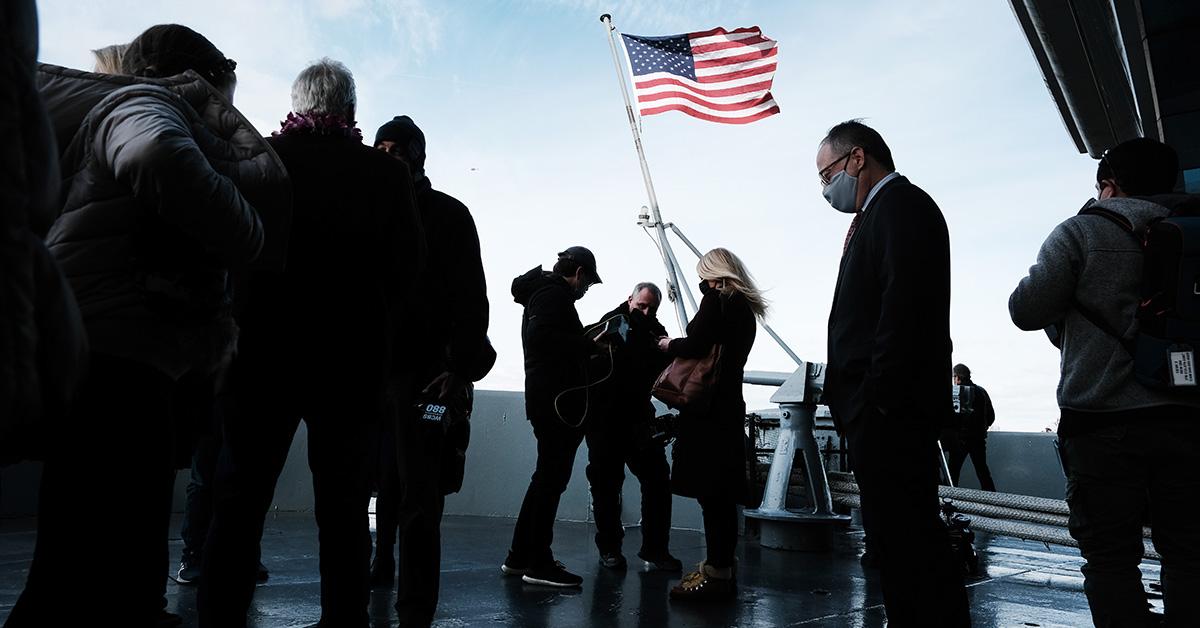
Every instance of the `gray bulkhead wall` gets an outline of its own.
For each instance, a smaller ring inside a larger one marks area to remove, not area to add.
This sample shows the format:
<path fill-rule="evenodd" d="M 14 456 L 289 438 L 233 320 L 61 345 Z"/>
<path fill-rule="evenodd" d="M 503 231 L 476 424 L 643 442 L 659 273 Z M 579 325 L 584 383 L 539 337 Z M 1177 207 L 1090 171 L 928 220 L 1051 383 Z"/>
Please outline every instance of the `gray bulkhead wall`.
<path fill-rule="evenodd" d="M 522 392 L 478 391 L 463 491 L 446 499 L 446 514 L 516 517 L 534 466 L 536 448 L 531 428 L 525 418 Z M 988 462 L 1000 491 L 1059 499 L 1063 498 L 1065 482 L 1053 448 L 1054 433 L 993 432 L 988 439 Z M 302 423 L 276 488 L 273 510 L 304 511 L 313 509 L 311 478 L 307 465 L 307 435 Z M 36 512 L 36 499 L 40 470 L 37 463 L 25 463 L 0 469 L 0 517 L 33 516 Z M 587 451 L 586 444 L 579 448 L 571 480 L 558 508 L 560 520 L 592 521 L 586 475 Z M 678 528 L 702 529 L 699 507 L 694 500 L 676 497 L 673 506 L 673 525 Z M 623 496 L 623 521 L 632 525 L 639 520 L 640 494 L 637 479 L 627 470 Z M 181 512 L 188 473 L 184 469 L 177 476 L 175 510 Z M 970 461 L 966 462 L 961 479 L 963 487 L 978 487 Z M 80 490 L 100 490 L 83 477 L 79 478 Z M 823 442 L 825 434 L 817 434 Z"/>

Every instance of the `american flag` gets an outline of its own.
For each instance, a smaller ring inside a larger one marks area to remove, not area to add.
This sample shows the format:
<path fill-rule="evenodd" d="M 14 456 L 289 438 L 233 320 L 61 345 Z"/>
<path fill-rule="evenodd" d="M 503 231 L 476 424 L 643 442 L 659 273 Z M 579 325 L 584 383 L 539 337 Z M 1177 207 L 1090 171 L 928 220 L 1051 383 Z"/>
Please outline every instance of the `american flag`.
<path fill-rule="evenodd" d="M 653 37 L 622 34 L 632 72 L 640 114 L 650 115 L 677 110 L 703 120 L 731 124 L 745 124 L 779 113 L 780 109 L 770 93 L 776 65 L 777 42 L 763 36 L 758 26 L 727 31 L 723 28 L 679 35 Z"/>

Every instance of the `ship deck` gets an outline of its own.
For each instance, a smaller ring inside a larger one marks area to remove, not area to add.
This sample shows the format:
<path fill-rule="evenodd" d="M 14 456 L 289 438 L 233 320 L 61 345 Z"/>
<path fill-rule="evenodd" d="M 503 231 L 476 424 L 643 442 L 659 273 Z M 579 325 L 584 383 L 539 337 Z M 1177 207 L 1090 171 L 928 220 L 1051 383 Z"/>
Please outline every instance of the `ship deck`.
<path fill-rule="evenodd" d="M 581 590 L 563 591 L 531 586 L 499 573 L 514 523 L 512 519 L 447 515 L 443 527 L 442 599 L 435 626 L 655 627 L 716 626 L 763 627 L 801 626 L 864 627 L 885 625 L 878 573 L 859 565 L 861 530 L 853 526 L 837 538 L 830 552 L 815 553 L 789 552 L 762 548 L 752 539 L 739 542 L 739 594 L 736 604 L 697 607 L 668 602 L 667 592 L 679 575 L 640 571 L 634 553 L 640 541 L 638 528 L 627 529 L 626 556 L 634 559 L 627 571 L 611 571 L 598 565 L 589 523 L 558 522 L 554 547 L 558 558 L 586 578 Z M 1076 550 L 981 534 L 976 541 L 984 575 L 968 585 L 975 627 L 1041 627 L 1090 625 L 1079 569 L 1082 560 Z M 262 628 L 309 626 L 319 618 L 316 526 L 310 512 L 271 514 L 263 541 L 264 561 L 271 571 L 270 581 L 257 590 L 250 624 Z M 0 622 L 6 617 L 21 589 L 33 551 L 36 523 L 34 519 L 0 520 Z M 184 627 L 196 626 L 195 588 L 167 582 L 168 609 L 185 617 Z M 687 564 L 699 562 L 705 549 L 701 532 L 677 530 L 672 533 L 672 552 Z M 395 626 L 392 591 L 378 590 L 371 595 L 371 613 L 377 627 Z M 1146 582 L 1158 580 L 1157 563 L 1142 566 Z M 171 542 L 173 564 L 177 565 L 181 542 L 175 537 Z M 88 586 L 86 577 L 80 578 L 78 587 Z M 69 602 L 71 590 L 61 594 Z"/>

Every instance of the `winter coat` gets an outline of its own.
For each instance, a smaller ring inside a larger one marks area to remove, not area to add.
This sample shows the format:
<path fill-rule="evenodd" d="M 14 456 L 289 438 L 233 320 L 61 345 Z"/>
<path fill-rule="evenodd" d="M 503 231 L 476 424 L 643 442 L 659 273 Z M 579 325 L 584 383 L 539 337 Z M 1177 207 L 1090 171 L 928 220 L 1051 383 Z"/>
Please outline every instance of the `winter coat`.
<path fill-rule="evenodd" d="M 229 377 L 235 395 L 266 394 L 289 400 L 295 412 L 375 421 L 385 412 L 385 391 L 396 364 L 411 362 L 411 355 L 395 355 L 394 333 L 404 328 L 412 338 L 422 333 L 401 319 L 407 303 L 424 299 L 418 288 L 425 256 L 424 239 L 413 196 L 411 178 L 403 164 L 347 135 L 275 135 L 268 140 L 290 172 L 295 200 L 290 232 L 287 267 L 281 271 L 264 269 L 251 271 L 239 282 L 238 319 L 241 330 L 238 355 Z"/>
<path fill-rule="evenodd" d="M 597 324 L 619 315 L 627 317 L 630 327 L 626 341 L 614 344 L 612 373 L 608 380 L 593 390 L 593 397 L 604 400 L 601 420 L 604 424 L 615 427 L 624 427 L 652 412 L 650 393 L 654 383 L 659 375 L 672 359 L 657 348 L 657 340 L 669 334 L 657 318 L 648 318 L 639 311 L 630 309 L 627 300 L 604 315 Z"/>
<path fill-rule="evenodd" d="M 62 165 L 64 198 L 60 213 L 46 240 L 76 293 L 93 351 L 149 364 L 175 379 L 192 370 L 212 371 L 228 360 L 236 340 L 226 268 L 248 265 L 258 257 L 267 239 L 260 214 L 286 217 L 290 206 L 285 169 L 254 128 L 208 83 L 192 72 L 161 80 L 95 74 L 41 64 L 38 83 L 57 134 Z M 283 234 L 273 233 L 277 248 L 283 244 Z"/>
<path fill-rule="evenodd" d="M 689 497 L 731 500 L 745 504 L 749 497 L 746 464 L 745 404 L 742 390 L 745 365 L 756 335 L 756 320 L 747 300 L 739 291 L 726 295 L 704 286 L 704 295 L 697 313 L 687 327 L 687 336 L 670 341 L 667 353 L 673 357 L 700 358 L 708 355 L 714 344 L 721 344 L 720 370 L 709 410 L 702 413 L 683 410 L 678 419 L 678 435 L 673 446 L 672 489 L 675 494 Z"/>
<path fill-rule="evenodd" d="M 1138 328 L 1135 316 L 1139 301 L 1142 272 L 1142 250 L 1130 234 L 1104 216 L 1083 214 L 1071 217 L 1056 227 L 1041 247 L 1036 261 L 1009 299 L 1010 316 L 1017 327 L 1029 331 L 1060 325 L 1061 373 L 1057 396 L 1066 423 L 1068 414 L 1084 420 L 1101 414 L 1174 405 L 1200 407 L 1200 399 L 1175 397 L 1168 392 L 1150 389 L 1139 383 L 1134 376 L 1132 358 L 1112 336 L 1094 326 L 1076 308 L 1077 303 L 1100 316 L 1113 329 L 1122 331 L 1124 340 L 1133 340 Z M 1139 198 L 1109 198 L 1095 205 L 1126 217 L 1136 229 L 1144 229 L 1149 222 L 1170 213 L 1165 205 Z"/>
<path fill-rule="evenodd" d="M 866 410 L 898 411 L 899 416 L 921 416 L 931 429 L 948 424 L 952 419 L 950 312 L 950 261 L 948 229 L 939 207 L 925 192 L 900 175 L 882 186 L 866 209 L 842 258 L 828 325 L 828 362 L 823 395 L 839 428 L 846 433 Z"/>
<path fill-rule="evenodd" d="M 5 138 L 0 148 L 0 242 L 0 465 L 28 457 L 41 457 L 42 434 L 54 432 L 57 418 L 64 417 L 87 367 L 87 345 L 81 318 L 72 293 L 42 238 L 58 213 L 59 182 L 57 153 L 43 104 L 38 96 L 34 70 L 37 47 L 37 29 L 34 3 L 29 0 L 15 0 L 0 7 L 0 136 Z"/>
<path fill-rule="evenodd" d="M 469 209 L 456 199 L 432 188 L 428 177 L 423 177 L 416 185 L 416 200 L 428 252 L 420 296 L 415 305 L 416 327 L 422 331 L 414 337 L 405 333 L 405 340 L 420 345 L 413 352 L 417 359 L 415 385 L 419 391 L 443 371 L 450 371 L 471 382 L 483 379 L 494 365 L 496 354 L 487 338 L 489 319 L 489 304 L 477 230 Z"/>
<path fill-rule="evenodd" d="M 569 285 L 563 277 L 555 273 L 545 271 L 539 266 L 514 279 L 511 290 L 514 300 L 524 307 L 521 328 L 522 343 L 524 354 L 526 416 L 531 420 L 558 420 L 562 418 L 574 424 L 582 419 L 588 391 L 582 390 L 563 395 L 556 412 L 555 399 L 570 388 L 583 386 L 587 381 L 588 363 L 597 346 L 583 335 L 583 328 L 574 305 L 575 298 Z"/>

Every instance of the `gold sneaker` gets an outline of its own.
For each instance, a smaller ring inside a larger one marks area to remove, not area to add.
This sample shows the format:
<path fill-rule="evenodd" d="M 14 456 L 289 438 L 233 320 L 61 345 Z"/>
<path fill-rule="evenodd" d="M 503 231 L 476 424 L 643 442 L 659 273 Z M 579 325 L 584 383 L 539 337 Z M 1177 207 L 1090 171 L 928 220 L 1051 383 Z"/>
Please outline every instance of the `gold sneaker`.
<path fill-rule="evenodd" d="M 697 570 L 684 576 L 680 583 L 674 586 L 670 592 L 670 599 L 682 601 L 707 601 L 730 600 L 736 596 L 736 581 L 732 574 L 732 568 L 718 569 L 708 566 L 703 562 L 698 565 Z M 729 573 L 728 577 L 721 577 L 721 572 Z"/>

